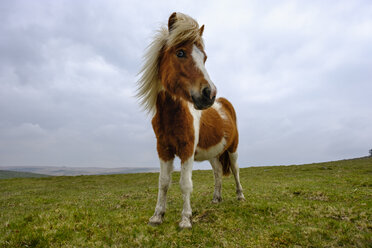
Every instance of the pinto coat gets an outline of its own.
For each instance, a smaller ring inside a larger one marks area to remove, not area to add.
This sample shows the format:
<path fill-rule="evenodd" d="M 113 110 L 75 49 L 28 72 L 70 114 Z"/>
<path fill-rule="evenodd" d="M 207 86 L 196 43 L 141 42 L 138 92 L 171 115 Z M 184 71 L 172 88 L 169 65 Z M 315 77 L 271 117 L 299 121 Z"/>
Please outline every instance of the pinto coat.
<path fill-rule="evenodd" d="M 173 161 L 176 155 L 181 159 L 181 169 L 180 184 L 184 202 L 180 225 L 181 228 L 191 228 L 191 217 L 192 213 L 190 201 L 190 195 L 192 191 L 192 171 L 193 161 L 209 160 L 213 169 L 215 180 L 215 189 L 212 202 L 217 203 L 222 200 L 221 193 L 222 174 L 228 175 L 231 171 L 235 177 L 238 200 L 243 200 L 244 196 L 240 182 L 237 161 L 238 133 L 234 108 L 229 101 L 223 98 L 216 99 L 217 91 L 204 66 L 207 56 L 204 50 L 204 43 L 202 37 L 204 26 L 200 28 L 198 24 L 193 18 L 181 13 L 173 13 L 168 20 L 168 28 L 163 27 L 158 33 L 149 47 L 145 57 L 145 62 L 141 72 L 141 77 L 138 83 L 138 93 L 141 103 L 148 112 L 153 113 L 152 125 L 157 139 L 157 147 L 160 163 L 159 185 L 158 198 L 154 214 L 149 220 L 149 224 L 153 225 L 162 224 L 166 208 L 166 196 L 171 180 L 171 173 L 173 169 Z"/>

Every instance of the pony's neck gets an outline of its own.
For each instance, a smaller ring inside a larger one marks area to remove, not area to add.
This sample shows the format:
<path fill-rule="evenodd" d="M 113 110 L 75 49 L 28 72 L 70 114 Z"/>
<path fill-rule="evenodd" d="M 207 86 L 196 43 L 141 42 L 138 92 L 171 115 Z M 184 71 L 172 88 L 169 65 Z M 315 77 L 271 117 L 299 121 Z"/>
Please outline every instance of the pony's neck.
<path fill-rule="evenodd" d="M 164 113 L 160 115 L 162 116 L 165 115 L 163 114 L 176 116 L 180 114 L 185 114 L 185 112 L 189 107 L 189 103 L 181 98 L 180 97 L 176 97 L 171 94 L 165 90 L 161 90 L 158 94 L 157 98 L 156 111 L 157 114 Z"/>

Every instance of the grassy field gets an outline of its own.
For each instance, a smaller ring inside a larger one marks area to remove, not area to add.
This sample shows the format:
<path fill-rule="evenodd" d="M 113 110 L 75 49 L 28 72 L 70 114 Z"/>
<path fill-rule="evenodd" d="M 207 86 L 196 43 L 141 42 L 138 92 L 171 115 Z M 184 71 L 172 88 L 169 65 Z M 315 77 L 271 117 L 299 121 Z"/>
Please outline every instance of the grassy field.
<path fill-rule="evenodd" d="M 211 204 L 214 185 L 212 171 L 193 171 L 194 190 L 191 201 L 193 209 L 193 228 L 189 230 L 181 230 L 177 227 L 181 212 L 182 200 L 178 182 L 180 173 L 173 173 L 173 182 L 168 195 L 168 210 L 163 224 L 157 227 L 148 226 L 148 219 L 152 216 L 156 201 L 158 173 L 116 175 L 64 177 L 28 178 L 0 180 L 0 247 L 184 247 L 372 247 L 372 158 L 363 158 L 359 159 L 297 166 L 259 167 L 241 169 L 241 179 L 246 199 L 246 202 L 238 202 L 235 197 L 234 181 L 232 176 L 223 179 L 223 201 L 219 204 Z"/>

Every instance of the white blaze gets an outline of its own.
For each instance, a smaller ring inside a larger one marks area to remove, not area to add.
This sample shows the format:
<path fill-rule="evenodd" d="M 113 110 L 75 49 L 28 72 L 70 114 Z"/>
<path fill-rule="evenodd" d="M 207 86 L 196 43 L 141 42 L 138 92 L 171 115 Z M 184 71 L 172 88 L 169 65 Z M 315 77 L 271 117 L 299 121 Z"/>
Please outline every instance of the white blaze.
<path fill-rule="evenodd" d="M 199 70 L 203 73 L 204 77 L 209 84 L 210 85 L 212 94 L 211 95 L 215 94 L 216 90 L 216 88 L 212 81 L 211 80 L 207 71 L 204 64 L 204 60 L 205 56 L 196 45 L 193 45 L 193 49 L 191 54 L 195 63 Z"/>

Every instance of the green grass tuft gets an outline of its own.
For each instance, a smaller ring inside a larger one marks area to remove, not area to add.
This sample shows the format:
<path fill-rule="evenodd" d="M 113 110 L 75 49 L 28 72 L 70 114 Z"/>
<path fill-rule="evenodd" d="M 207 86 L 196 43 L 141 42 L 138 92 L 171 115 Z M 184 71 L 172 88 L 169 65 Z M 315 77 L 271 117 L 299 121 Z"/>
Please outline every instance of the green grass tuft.
<path fill-rule="evenodd" d="M 0 247 L 185 247 L 372 247 L 372 158 L 357 159 L 297 166 L 259 167 L 241 169 L 240 173 L 246 201 L 240 202 L 236 200 L 234 180 L 232 176 L 223 179 L 223 201 L 219 204 L 211 204 L 214 184 L 212 171 L 194 171 L 193 176 L 194 190 L 191 201 L 193 209 L 193 229 L 181 231 L 178 227 L 182 204 L 182 198 L 178 183 L 179 172 L 173 173 L 173 182 L 168 194 L 168 208 L 164 223 L 156 228 L 146 224 L 153 213 L 157 198 L 158 173 L 91 176 L 30 178 L 0 180 Z"/>

